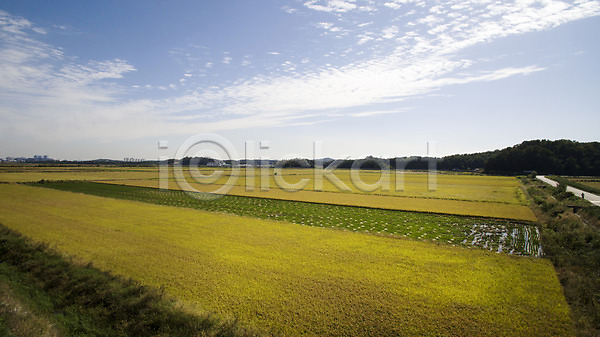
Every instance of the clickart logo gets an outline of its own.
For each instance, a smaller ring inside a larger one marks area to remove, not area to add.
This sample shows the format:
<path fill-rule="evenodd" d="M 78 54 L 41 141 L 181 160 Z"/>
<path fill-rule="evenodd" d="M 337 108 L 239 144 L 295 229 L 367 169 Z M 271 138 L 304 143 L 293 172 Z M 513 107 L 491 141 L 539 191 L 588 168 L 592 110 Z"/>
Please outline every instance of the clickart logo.
<path fill-rule="evenodd" d="M 285 179 L 284 168 L 292 160 L 270 160 L 268 154 L 270 147 L 270 141 L 245 141 L 245 159 L 241 159 L 232 143 L 224 137 L 208 133 L 194 135 L 184 141 L 173 156 L 160 156 L 159 186 L 162 190 L 172 188 L 185 191 L 194 198 L 205 200 L 216 199 L 231 192 L 235 188 L 242 189 L 246 192 L 266 192 L 270 190 L 272 181 L 275 188 L 290 192 L 312 190 L 322 192 L 327 181 L 327 191 L 344 192 L 373 192 L 379 190 L 383 192 L 404 191 L 404 170 L 410 162 L 417 158 L 399 158 L 391 161 L 371 157 L 358 160 L 323 160 L 322 150 L 323 144 L 319 141 L 312 141 L 312 160 L 294 159 L 293 166 L 313 170 L 303 172 L 299 181 L 292 183 Z M 425 159 L 428 163 L 427 169 L 428 190 L 433 192 L 436 188 L 437 162 L 432 154 L 433 143 L 427 143 L 428 155 Z M 378 180 L 369 179 L 369 183 L 363 180 L 360 173 L 364 168 L 375 169 L 379 172 Z M 335 174 L 341 165 L 347 169 L 343 176 L 350 179 L 341 179 Z M 168 141 L 159 141 L 158 148 L 162 151 L 168 150 Z M 302 158 L 298 155 L 289 154 L 283 158 Z M 243 176 L 243 182 L 238 182 Z"/>

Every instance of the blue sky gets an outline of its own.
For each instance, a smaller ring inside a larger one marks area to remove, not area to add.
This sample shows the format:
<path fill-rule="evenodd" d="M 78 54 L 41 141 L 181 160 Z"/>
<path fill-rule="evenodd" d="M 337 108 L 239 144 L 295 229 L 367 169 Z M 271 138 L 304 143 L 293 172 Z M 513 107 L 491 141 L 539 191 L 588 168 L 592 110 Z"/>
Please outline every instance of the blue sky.
<path fill-rule="evenodd" d="M 127 157 L 154 159 L 161 155 L 172 156 L 189 136 L 199 133 L 213 133 L 228 139 L 241 157 L 245 141 L 269 140 L 269 149 L 254 149 L 257 155 L 270 158 L 312 156 L 313 141 L 322 141 L 322 156 L 360 158 L 369 155 L 390 157 L 427 154 L 427 141 L 436 142 L 436 155 L 477 152 L 507 147 L 528 139 L 571 139 L 581 141 L 598 141 L 600 94 L 600 1 L 529 1 L 314 0 L 264 1 L 136 1 L 0 1 L 0 157 L 43 154 L 62 159 L 122 158 Z M 167 150 L 157 150 L 158 140 L 169 141 Z"/>

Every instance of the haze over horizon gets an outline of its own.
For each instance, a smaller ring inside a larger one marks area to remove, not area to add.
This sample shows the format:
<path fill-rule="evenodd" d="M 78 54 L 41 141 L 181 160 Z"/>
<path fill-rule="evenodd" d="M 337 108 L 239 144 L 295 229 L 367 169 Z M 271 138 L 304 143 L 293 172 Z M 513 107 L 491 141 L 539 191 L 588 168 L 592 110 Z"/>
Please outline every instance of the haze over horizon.
<path fill-rule="evenodd" d="M 47 2 L 20 1 L 0 3 L 0 157 L 45 154 L 53 158 L 70 160 L 172 157 L 187 138 L 201 132 L 216 134 L 228 139 L 243 158 L 245 141 L 253 141 L 255 155 L 271 158 L 313 156 L 313 141 L 322 141 L 321 157 L 360 158 L 370 155 L 386 158 L 427 154 L 427 141 L 436 141 L 436 156 L 501 149 L 531 139 L 570 139 L 583 142 L 598 141 L 600 57 L 600 1 L 474 1 L 368 0 L 274 1 L 181 1 L 176 3 L 106 1 L 95 3 L 61 1 Z M 157 141 L 168 141 L 168 148 L 158 150 Z M 262 140 L 270 141 L 261 149 Z"/>

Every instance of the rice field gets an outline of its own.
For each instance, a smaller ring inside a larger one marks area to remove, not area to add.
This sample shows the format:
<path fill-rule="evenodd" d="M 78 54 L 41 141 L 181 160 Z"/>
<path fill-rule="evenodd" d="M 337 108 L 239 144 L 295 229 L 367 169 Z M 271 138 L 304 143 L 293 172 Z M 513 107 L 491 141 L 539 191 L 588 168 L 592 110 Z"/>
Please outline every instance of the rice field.
<path fill-rule="evenodd" d="M 323 178 L 321 188 L 315 188 L 314 171 L 309 169 L 286 169 L 276 172 L 272 169 L 264 170 L 250 170 L 242 169 L 234 176 L 231 169 L 214 169 L 184 170 L 180 177 L 175 176 L 173 168 L 169 167 L 165 181 L 170 189 L 210 192 L 215 192 L 227 184 L 231 185 L 228 195 L 246 196 L 295 201 L 310 202 L 411 211 L 510 219 L 524 221 L 536 221 L 535 216 L 528 206 L 517 179 L 513 177 L 483 176 L 439 173 L 435 175 L 435 190 L 429 190 L 428 174 L 420 172 L 403 172 L 399 174 L 392 173 L 389 177 L 389 190 L 380 189 L 370 192 L 361 191 L 353 180 L 352 173 L 348 170 L 336 170 L 334 174 L 341 184 L 350 190 L 337 188 L 328 178 Z M 158 188 L 161 184 L 159 177 L 159 168 L 93 167 L 0 167 L 0 182 L 33 182 L 41 180 L 82 180 Z M 382 178 L 379 171 L 362 171 L 358 173 L 360 181 L 366 184 L 373 184 Z M 281 179 L 289 184 L 308 182 L 299 191 L 289 192 L 283 184 L 276 182 Z M 222 177 L 206 178 L 219 170 L 223 172 Z"/>
<path fill-rule="evenodd" d="M 255 189 L 272 189 L 295 190 L 292 186 L 299 184 L 296 188 L 305 191 L 340 192 L 428 198 L 492 202 L 526 205 L 525 197 L 519 188 L 519 182 L 513 177 L 456 174 L 445 172 L 439 172 L 431 176 L 424 172 L 418 172 L 390 171 L 387 175 L 379 171 L 367 170 L 361 170 L 356 172 L 346 169 L 338 169 L 329 174 L 324 171 L 309 169 L 283 169 L 279 170 L 269 169 L 240 169 L 237 174 L 230 169 L 218 169 L 204 168 L 199 170 L 183 168 L 180 176 L 174 174 L 174 169 L 169 167 L 169 178 L 174 181 L 187 182 L 193 185 L 224 185 L 228 183 L 232 185 L 244 187 L 250 186 Z M 366 187 L 379 185 L 381 187 L 369 192 Z M 322 186 L 316 182 L 321 181 Z"/>
<path fill-rule="evenodd" d="M 244 324 L 284 335 L 329 336 L 398 336 L 450 335 L 457 336 L 572 336 L 573 332 L 566 302 L 552 265 L 547 260 L 493 253 L 485 250 L 439 245 L 396 237 L 369 235 L 353 230 L 340 231 L 318 226 L 300 226 L 294 223 L 192 209 L 110 198 L 23 185 L 0 184 L 0 222 L 38 241 L 47 242 L 65 254 L 74 255 L 99 267 L 162 289 L 179 299 L 189 310 L 214 312 L 223 317 L 235 317 Z M 481 232 L 473 223 L 471 229 L 481 234 L 468 240 L 483 240 L 493 231 L 490 227 Z"/>
<path fill-rule="evenodd" d="M 513 177 L 491 176 L 439 173 L 435 175 L 435 190 L 429 190 L 428 174 L 421 172 L 400 172 L 396 174 L 393 170 L 389 175 L 388 191 L 380 189 L 372 192 L 361 191 L 359 182 L 354 182 L 350 170 L 339 169 L 330 174 L 323 174 L 322 187 L 315 186 L 315 171 L 311 169 L 284 169 L 275 173 L 275 169 L 269 169 L 265 172 L 259 169 L 242 169 L 236 174 L 230 169 L 221 169 L 201 168 L 196 170 L 182 169 L 182 177 L 176 177 L 171 166 L 167 174 L 169 181 L 185 181 L 193 185 L 209 185 L 220 186 L 226 184 L 231 176 L 230 184 L 243 187 L 251 186 L 255 189 L 262 189 L 265 185 L 270 189 L 285 189 L 285 183 L 292 185 L 306 179 L 306 185 L 300 190 L 313 191 L 358 193 L 412 197 L 494 202 L 525 205 L 526 202 L 518 181 Z M 0 182 L 34 182 L 42 179 L 55 180 L 159 180 L 159 167 L 66 167 L 0 166 Z M 357 175 L 364 184 L 374 184 L 381 179 L 381 173 L 377 171 L 361 170 Z M 327 176 L 334 176 L 349 190 L 339 189 Z M 216 172 L 223 172 L 213 178 L 207 178 Z"/>
<path fill-rule="evenodd" d="M 22 166 L 0 165 L 0 182 L 34 182 L 42 179 L 51 180 L 99 180 L 141 179 L 148 180 L 157 179 L 158 175 L 157 168 L 118 167 L 86 166 L 82 167 L 72 166 L 50 166 L 46 167 L 30 166 Z"/>
<path fill-rule="evenodd" d="M 408 197 L 358 193 L 320 192 L 306 190 L 291 192 L 279 189 L 273 189 L 266 191 L 254 190 L 249 192 L 244 186 L 234 186 L 226 193 L 230 195 L 307 202 L 387 209 L 460 215 L 499 218 L 527 221 L 536 221 L 535 216 L 529 207 L 522 205 L 503 203 L 470 201 L 447 199 Z M 160 185 L 158 180 L 143 180 L 136 180 L 103 181 L 101 182 L 123 185 L 158 188 Z M 223 185 L 190 184 L 190 188 L 184 190 L 191 191 L 212 192 L 222 187 Z M 176 190 L 182 190 L 181 186 L 174 181 L 169 181 L 167 189 Z"/>
<path fill-rule="evenodd" d="M 108 197 L 204 210 L 214 212 L 222 212 L 258 218 L 291 222 L 302 225 L 341 229 L 349 231 L 357 231 L 374 234 L 399 236 L 448 244 L 453 244 L 519 255 L 541 256 L 542 252 L 539 232 L 536 226 L 512 221 L 409 212 L 361 207 L 354 207 L 316 203 L 226 195 L 216 199 L 211 195 L 197 193 L 191 195 L 182 191 L 86 182 L 56 182 L 37 185 L 44 187 Z"/>

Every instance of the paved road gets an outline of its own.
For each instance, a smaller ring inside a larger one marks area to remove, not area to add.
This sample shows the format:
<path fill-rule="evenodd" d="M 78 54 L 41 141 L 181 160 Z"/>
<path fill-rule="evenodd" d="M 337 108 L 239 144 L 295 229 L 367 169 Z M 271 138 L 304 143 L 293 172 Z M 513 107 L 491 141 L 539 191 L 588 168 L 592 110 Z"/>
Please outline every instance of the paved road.
<path fill-rule="evenodd" d="M 600 196 L 569 186 L 568 185 L 567 190 L 568 192 L 572 192 L 575 196 L 581 197 L 583 193 L 586 200 L 590 201 L 593 205 L 600 206 Z M 550 179 L 545 177 L 546 176 L 537 176 L 536 178 L 555 187 L 559 184 L 555 181 Z"/>

